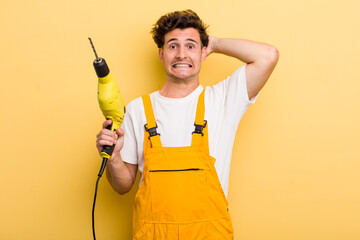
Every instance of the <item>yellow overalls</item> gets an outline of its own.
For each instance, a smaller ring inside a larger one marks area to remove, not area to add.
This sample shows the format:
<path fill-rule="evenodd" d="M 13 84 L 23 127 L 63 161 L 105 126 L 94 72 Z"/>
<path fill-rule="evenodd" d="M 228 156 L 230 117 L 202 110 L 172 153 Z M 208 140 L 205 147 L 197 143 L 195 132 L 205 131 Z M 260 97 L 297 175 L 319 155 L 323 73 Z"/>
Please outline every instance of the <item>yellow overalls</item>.
<path fill-rule="evenodd" d="M 156 131 L 156 124 L 150 98 L 148 95 L 142 97 L 145 111 L 146 119 L 144 142 L 144 168 L 142 182 L 136 195 L 133 211 L 133 239 L 140 240 L 200 240 L 204 239 L 208 240 L 233 239 L 233 230 L 227 201 L 217 175 L 214 165 L 215 159 L 209 155 L 208 142 L 208 131 L 204 117 L 204 90 L 199 97 L 197 107 L 195 123 L 195 129 L 193 133 L 191 146 L 185 147 L 162 147 L 159 135 Z"/>

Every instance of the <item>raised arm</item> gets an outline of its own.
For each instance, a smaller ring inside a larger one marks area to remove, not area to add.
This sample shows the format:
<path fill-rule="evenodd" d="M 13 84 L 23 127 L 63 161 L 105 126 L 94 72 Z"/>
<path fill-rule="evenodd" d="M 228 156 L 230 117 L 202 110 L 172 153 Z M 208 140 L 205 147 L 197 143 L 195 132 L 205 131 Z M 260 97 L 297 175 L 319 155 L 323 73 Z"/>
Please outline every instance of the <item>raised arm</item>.
<path fill-rule="evenodd" d="M 207 49 L 207 55 L 213 53 L 221 53 L 230 56 L 234 57 L 246 63 L 247 63 L 246 70 L 246 76 L 247 90 L 249 99 L 253 98 L 260 91 L 267 81 L 275 67 L 277 63 L 279 58 L 279 54 L 278 49 L 270 45 L 253 41 L 240 39 L 214 38 L 216 37 L 209 36 L 209 43 Z"/>

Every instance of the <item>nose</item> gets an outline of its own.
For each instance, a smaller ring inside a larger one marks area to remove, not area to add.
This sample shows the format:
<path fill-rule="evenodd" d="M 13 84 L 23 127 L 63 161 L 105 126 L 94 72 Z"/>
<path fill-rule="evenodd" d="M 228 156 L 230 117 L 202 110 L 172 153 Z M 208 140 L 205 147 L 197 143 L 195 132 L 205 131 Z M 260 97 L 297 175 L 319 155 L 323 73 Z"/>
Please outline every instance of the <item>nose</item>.
<path fill-rule="evenodd" d="M 181 46 L 178 48 L 177 54 L 177 58 L 183 59 L 187 57 L 186 56 L 185 48 Z"/>

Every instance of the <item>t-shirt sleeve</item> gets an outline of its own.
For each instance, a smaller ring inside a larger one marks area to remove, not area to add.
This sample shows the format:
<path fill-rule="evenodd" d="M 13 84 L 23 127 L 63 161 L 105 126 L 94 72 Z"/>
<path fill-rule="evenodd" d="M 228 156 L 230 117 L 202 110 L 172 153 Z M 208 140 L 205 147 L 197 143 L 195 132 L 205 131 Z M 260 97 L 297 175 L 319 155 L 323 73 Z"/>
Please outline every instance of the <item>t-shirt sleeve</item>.
<path fill-rule="evenodd" d="M 235 71 L 231 76 L 215 85 L 213 87 L 214 92 L 217 92 L 223 99 L 223 107 L 222 111 L 226 118 L 231 120 L 235 125 L 237 125 L 249 106 L 255 102 L 257 98 L 258 94 L 256 96 L 249 100 L 247 90 L 245 70 L 246 72 L 246 64 Z"/>

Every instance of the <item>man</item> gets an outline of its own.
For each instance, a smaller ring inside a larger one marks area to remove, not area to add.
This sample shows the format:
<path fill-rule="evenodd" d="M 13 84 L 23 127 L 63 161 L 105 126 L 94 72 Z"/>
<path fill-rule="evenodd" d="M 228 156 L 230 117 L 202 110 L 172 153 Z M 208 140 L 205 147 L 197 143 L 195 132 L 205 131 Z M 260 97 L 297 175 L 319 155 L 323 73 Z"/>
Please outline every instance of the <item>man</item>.
<path fill-rule="evenodd" d="M 153 38 L 159 49 L 158 53 L 160 60 L 164 64 L 166 80 L 162 89 L 147 96 L 133 100 L 128 106 L 122 129 L 117 129 L 115 133 L 104 128 L 111 123 L 105 120 L 102 129 L 97 136 L 97 147 L 100 153 L 103 145 L 116 145 L 113 153 L 107 164 L 107 177 L 114 190 L 123 195 L 132 188 L 138 168 L 141 174 L 141 183 L 135 198 L 133 220 L 133 239 L 233 239 L 233 231 L 226 199 L 232 148 L 238 123 L 247 109 L 255 100 L 258 93 L 264 85 L 278 62 L 278 52 L 276 48 L 266 44 L 240 39 L 221 39 L 207 35 L 205 26 L 196 13 L 190 10 L 169 13 L 160 18 L 152 30 Z M 232 76 L 212 87 L 203 88 L 199 83 L 199 75 L 201 64 L 210 53 L 221 53 L 238 59 L 247 63 L 232 74 Z"/>

